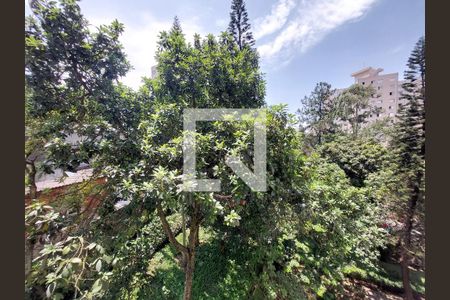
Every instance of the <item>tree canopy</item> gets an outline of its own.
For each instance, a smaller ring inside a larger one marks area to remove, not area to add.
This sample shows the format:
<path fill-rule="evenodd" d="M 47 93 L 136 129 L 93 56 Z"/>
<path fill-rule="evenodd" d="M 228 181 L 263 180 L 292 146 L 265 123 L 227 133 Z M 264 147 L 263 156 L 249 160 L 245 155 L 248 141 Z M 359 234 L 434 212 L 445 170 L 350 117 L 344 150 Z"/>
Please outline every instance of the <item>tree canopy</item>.
<path fill-rule="evenodd" d="M 408 64 L 404 97 L 409 101 L 399 118 L 395 137 L 389 145 L 359 133 L 371 109 L 368 100 L 374 91 L 355 84 L 338 96 L 328 83 L 321 82 L 304 102 L 302 116 L 310 131 L 298 132 L 298 118 L 289 113 L 285 105 L 266 106 L 265 85 L 244 2 L 233 0 L 229 29 L 218 35 L 194 36 L 192 44 L 186 41 L 181 20 L 176 17 L 170 30 L 160 32 L 156 52 L 157 76 L 145 79 L 137 92 L 119 82 L 131 67 L 118 37 L 125 29 L 118 21 L 93 29 L 83 16 L 76 1 L 33 1 L 33 16 L 27 18 L 25 35 L 26 115 L 26 145 L 25 158 L 31 197 L 25 216 L 29 268 L 25 286 L 29 299 L 148 299 L 183 295 L 183 299 L 204 299 L 207 292 L 199 290 L 195 272 L 208 258 L 201 248 L 200 232 L 208 229 L 223 261 L 221 280 L 228 285 L 236 269 L 243 274 L 236 286 L 243 298 L 266 299 L 332 298 L 341 293 L 348 266 L 376 269 L 379 255 L 390 233 L 382 225 L 386 217 L 387 197 L 394 203 L 404 203 L 394 212 L 403 217 L 407 226 L 404 234 L 400 236 L 403 266 L 407 268 L 410 258 L 405 251 L 412 248 L 411 233 L 423 202 L 424 154 L 424 41 L 420 39 Z M 197 159 L 196 177 L 221 179 L 221 192 L 188 192 L 183 189 L 183 139 L 188 133 L 183 130 L 183 114 L 186 108 L 264 108 L 267 144 L 267 192 L 255 192 L 227 166 L 225 159 L 230 155 L 239 156 L 246 166 L 253 166 L 256 143 L 253 139 L 255 120 L 247 116 L 238 122 L 223 121 L 197 122 L 195 135 Z M 36 172 L 53 172 L 56 168 L 75 172 L 82 162 L 93 168 L 93 177 L 56 195 L 36 191 Z M 177 282 L 176 287 L 155 289 L 154 256 L 170 244 L 177 268 L 184 276 L 170 279 Z M 339 130 L 340 122 L 349 122 L 352 132 Z M 55 198 L 51 203 L 43 203 L 42 195 Z M 67 140 L 70 134 L 79 137 L 74 143 Z M 233 299 L 232 293 L 219 296 Z M 91 207 L 92 199 L 101 199 Z M 309 142 L 309 152 L 303 151 Z M 310 134 L 315 142 L 307 141 Z"/>

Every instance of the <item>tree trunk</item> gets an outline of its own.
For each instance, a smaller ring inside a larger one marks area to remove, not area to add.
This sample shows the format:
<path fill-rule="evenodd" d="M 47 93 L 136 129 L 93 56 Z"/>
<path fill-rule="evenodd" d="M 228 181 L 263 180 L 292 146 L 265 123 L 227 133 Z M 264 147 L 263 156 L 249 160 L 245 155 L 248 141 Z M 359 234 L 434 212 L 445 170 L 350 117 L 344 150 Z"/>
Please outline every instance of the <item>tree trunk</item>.
<path fill-rule="evenodd" d="M 405 217 L 405 227 L 404 232 L 401 243 L 401 265 L 402 277 L 404 292 L 404 296 L 406 300 L 413 300 L 414 298 L 413 292 L 410 281 L 409 265 L 410 257 L 409 253 L 411 245 L 411 232 L 413 228 L 413 221 L 420 195 L 420 186 L 422 178 L 422 174 L 419 170 L 416 180 L 413 184 L 412 191 L 408 204 Z"/>
<path fill-rule="evenodd" d="M 186 215 L 184 205 L 182 208 L 182 245 L 185 247 L 187 247 L 186 236 Z M 182 254 L 181 268 L 182 266 L 183 270 L 185 269 L 188 261 L 188 257 L 187 252 L 188 251 L 180 253 Z M 188 199 L 188 198 L 186 194 L 184 196 L 186 202 Z"/>
<path fill-rule="evenodd" d="M 196 239 L 195 246 L 199 246 L 200 242 L 199 237 L 199 230 L 197 230 Z"/>
<path fill-rule="evenodd" d="M 157 213 L 163 226 L 164 231 L 168 237 L 170 242 L 182 255 L 182 264 L 185 274 L 185 283 L 183 300 L 188 300 L 192 299 L 192 288 L 195 263 L 195 252 L 198 241 L 199 231 L 201 220 L 200 204 L 195 201 L 191 201 L 193 208 L 193 212 L 190 223 L 189 232 L 189 240 L 187 246 L 183 245 L 177 241 L 170 227 L 162 208 L 161 203 L 157 203 L 156 207 L 157 209 Z M 193 196 L 189 193 L 189 199 Z"/>
<path fill-rule="evenodd" d="M 25 266 L 25 277 L 26 279 L 31 272 L 32 268 L 32 262 L 34 258 L 33 255 L 35 242 L 31 240 L 26 239 L 25 241 L 26 251 L 26 256 L 25 254 L 26 259 Z"/>
<path fill-rule="evenodd" d="M 186 246 L 186 222 L 184 209 L 183 207 L 182 216 L 182 236 L 183 246 Z"/>
<path fill-rule="evenodd" d="M 404 298 L 407 300 L 414 300 L 413 291 L 410 282 L 410 278 L 408 258 L 407 251 L 402 251 L 401 263 L 401 267 L 402 279 L 404 291 Z"/>
<path fill-rule="evenodd" d="M 190 226 L 189 235 L 189 242 L 187 252 L 187 260 L 185 270 L 185 284 L 184 291 L 183 300 L 190 300 L 192 297 L 192 288 L 193 280 L 195 265 L 195 256 L 196 248 L 198 243 L 199 231 L 201 220 L 200 208 L 200 204 L 193 200 L 193 212 Z"/>
<path fill-rule="evenodd" d="M 28 175 L 29 189 L 30 200 L 31 199 L 36 199 L 37 195 L 36 176 L 37 171 L 35 166 L 34 161 L 26 161 L 26 164 L 30 167 L 25 169 Z"/>
<path fill-rule="evenodd" d="M 185 270 L 185 276 L 184 291 L 183 300 L 191 300 L 192 298 L 192 289 L 193 279 L 195 264 L 195 249 L 189 249 L 189 253 L 187 256 L 187 260 Z"/>
<path fill-rule="evenodd" d="M 168 238 L 170 243 L 181 253 L 185 253 L 187 252 L 187 248 L 181 244 L 176 240 L 175 236 L 172 231 L 164 213 L 162 207 L 160 203 L 159 202 L 156 206 L 157 210 L 157 213 L 161 221 L 163 229 Z"/>

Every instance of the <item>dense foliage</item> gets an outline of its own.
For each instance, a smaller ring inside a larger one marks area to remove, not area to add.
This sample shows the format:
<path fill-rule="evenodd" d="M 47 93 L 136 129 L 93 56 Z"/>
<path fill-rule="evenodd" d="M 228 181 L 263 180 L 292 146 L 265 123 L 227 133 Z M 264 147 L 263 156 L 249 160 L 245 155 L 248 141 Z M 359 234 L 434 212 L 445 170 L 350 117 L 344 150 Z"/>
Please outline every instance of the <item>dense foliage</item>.
<path fill-rule="evenodd" d="M 392 143 L 397 155 L 397 161 L 398 168 L 396 173 L 399 178 L 404 184 L 406 191 L 402 198 L 404 200 L 400 210 L 400 214 L 405 225 L 401 233 L 400 241 L 402 273 L 406 297 L 413 300 L 413 293 L 410 284 L 409 266 L 411 262 L 411 253 L 415 253 L 413 245 L 419 245 L 419 255 L 423 257 L 424 251 L 424 227 L 425 173 L 425 73 L 426 64 L 425 63 L 425 41 L 422 36 L 416 44 L 408 61 L 407 68 L 405 72 L 405 83 L 402 85 L 403 89 L 402 98 L 406 99 L 406 104 L 399 114 L 399 121 L 396 129 L 396 135 Z M 419 242 L 413 242 L 413 230 L 419 231 Z"/>
<path fill-rule="evenodd" d="M 218 299 L 264 299 L 333 298 L 340 293 L 349 267 L 376 269 L 380 250 L 389 239 L 398 236 L 382 227 L 388 202 L 405 203 L 404 193 L 416 199 L 415 187 L 423 185 L 423 132 L 409 130 L 423 124 L 422 93 L 417 94 L 413 85 L 405 86 L 410 102 L 398 126 L 398 137 L 389 145 L 380 143 L 375 135 L 360 133 L 371 109 L 367 102 L 372 90 L 355 84 L 337 97 L 329 84 L 320 83 L 304 103 L 303 120 L 310 129 L 299 133 L 297 120 L 284 105 L 265 106 L 265 85 L 243 1 L 233 1 L 230 28 L 218 36 L 194 37 L 192 45 L 186 41 L 180 21 L 176 17 L 171 30 L 160 32 L 156 54 L 157 75 L 154 79 L 145 78 L 139 90 L 134 91 L 118 82 L 130 67 L 118 39 L 124 28 L 117 20 L 92 32 L 75 1 L 33 1 L 33 17 L 28 18 L 26 26 L 26 159 L 30 199 L 25 218 L 29 265 L 25 287 L 29 299 L 137 299 L 164 298 L 205 299 L 202 282 L 209 282 L 204 273 L 196 274 L 196 270 L 206 270 L 224 282 L 214 292 Z M 239 122 L 198 122 L 196 131 L 197 177 L 221 179 L 221 192 L 184 192 L 183 187 L 183 113 L 185 108 L 264 108 L 267 140 L 267 192 L 254 192 L 225 164 L 226 155 L 238 155 L 247 166 L 253 166 L 255 120 L 248 117 Z M 38 193 L 35 183 L 37 173 L 57 169 L 74 171 L 83 162 L 93 168 L 93 177 L 44 203 L 42 192 Z M 342 122 L 350 124 L 351 132 L 336 130 Z M 408 219 L 414 219 L 420 201 L 415 202 L 412 216 L 409 208 Z M 216 268 L 204 267 L 213 261 L 212 256 L 218 259 Z M 79 137 L 77 141 L 69 143 L 67 139 L 71 134 Z M 154 260 L 161 262 L 167 268 L 157 269 Z M 409 185 L 395 186 L 404 178 Z M 412 71 L 408 83 L 416 83 Z M 209 236 L 206 241 L 199 236 L 206 232 Z M 419 60 L 410 61 L 411 70 Z M 162 275 L 164 280 L 162 288 L 158 285 Z"/>
<path fill-rule="evenodd" d="M 349 125 L 354 138 L 358 136 L 364 123 L 366 123 L 370 115 L 379 113 L 379 108 L 375 107 L 370 104 L 370 98 L 376 96 L 375 89 L 371 86 L 364 86 L 360 84 L 354 84 L 343 91 L 337 98 L 336 105 L 338 109 L 339 120 Z"/>
<path fill-rule="evenodd" d="M 364 182 L 367 178 L 369 174 L 377 172 L 385 168 L 389 161 L 388 149 L 374 139 L 366 138 L 354 139 L 350 137 L 340 136 L 320 147 L 319 151 L 323 157 L 327 158 L 331 162 L 336 163 L 346 174 L 354 186 L 360 187 L 364 186 Z"/>
<path fill-rule="evenodd" d="M 302 129 L 308 132 L 308 136 L 311 140 L 311 145 L 314 146 L 322 143 L 326 135 L 335 133 L 338 129 L 337 120 L 338 110 L 334 100 L 337 94 L 336 90 L 332 89 L 331 85 L 325 82 L 319 82 L 309 96 L 303 98 L 301 102 L 302 104 L 302 108 L 298 110 Z"/>

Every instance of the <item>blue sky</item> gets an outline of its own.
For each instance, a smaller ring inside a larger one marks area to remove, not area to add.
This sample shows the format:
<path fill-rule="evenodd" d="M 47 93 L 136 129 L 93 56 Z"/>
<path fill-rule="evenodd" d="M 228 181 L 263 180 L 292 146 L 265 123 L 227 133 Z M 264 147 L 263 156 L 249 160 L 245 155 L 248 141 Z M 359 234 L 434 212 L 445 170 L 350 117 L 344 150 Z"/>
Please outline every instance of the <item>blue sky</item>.
<path fill-rule="evenodd" d="M 425 0 L 247 0 L 246 4 L 254 35 L 257 39 L 256 45 L 261 56 L 261 67 L 267 83 L 267 93 L 266 100 L 268 104 L 287 103 L 293 113 L 300 105 L 300 99 L 309 94 L 317 82 L 325 81 L 337 88 L 343 88 L 353 83 L 352 72 L 368 66 L 383 68 L 385 72 L 398 72 L 401 78 L 405 67 L 406 61 L 417 39 L 425 32 Z M 154 55 L 158 32 L 170 28 L 174 15 L 178 16 L 188 40 L 192 40 L 192 35 L 197 32 L 204 36 L 208 33 L 218 34 L 227 28 L 231 0 L 197 0 L 185 1 L 167 0 L 163 1 L 141 0 L 126 1 L 120 0 L 84 0 L 79 3 L 83 13 L 93 25 L 100 25 L 116 19 L 125 24 L 125 32 L 121 39 L 134 69 L 122 81 L 135 88 L 139 86 L 141 76 L 149 76 L 151 66 L 155 64 Z M 30 12 L 26 2 L 26 15 Z"/>

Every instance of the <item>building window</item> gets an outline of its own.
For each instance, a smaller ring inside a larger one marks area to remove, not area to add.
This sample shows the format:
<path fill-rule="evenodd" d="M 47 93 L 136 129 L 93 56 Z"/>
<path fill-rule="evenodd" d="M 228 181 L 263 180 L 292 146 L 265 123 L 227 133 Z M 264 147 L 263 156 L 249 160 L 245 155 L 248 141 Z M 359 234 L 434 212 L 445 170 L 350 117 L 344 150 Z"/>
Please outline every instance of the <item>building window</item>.
<path fill-rule="evenodd" d="M 389 109 L 392 109 L 392 106 L 389 106 Z"/>
<path fill-rule="evenodd" d="M 392 95 L 392 92 L 390 92 L 389 95 Z"/>
<path fill-rule="evenodd" d="M 363 80 L 362 84 L 365 85 L 365 82 Z"/>
<path fill-rule="evenodd" d="M 381 114 L 377 114 L 377 117 L 381 116 L 379 115 Z"/>
<path fill-rule="evenodd" d="M 378 86 L 378 90 L 382 89 L 380 88 L 382 87 Z"/>
<path fill-rule="evenodd" d="M 372 85 L 374 81 L 371 81 L 371 83 Z"/>

